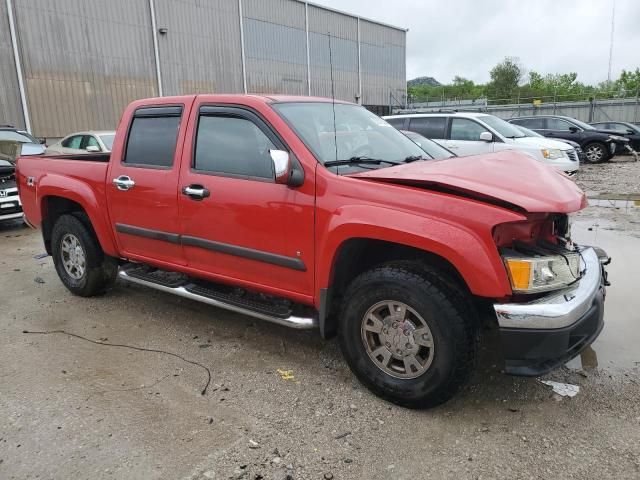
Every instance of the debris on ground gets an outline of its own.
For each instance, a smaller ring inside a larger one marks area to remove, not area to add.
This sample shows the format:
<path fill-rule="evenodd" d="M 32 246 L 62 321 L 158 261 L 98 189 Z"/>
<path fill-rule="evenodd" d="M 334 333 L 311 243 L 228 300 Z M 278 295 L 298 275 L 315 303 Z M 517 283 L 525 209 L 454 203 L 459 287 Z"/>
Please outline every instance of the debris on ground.
<path fill-rule="evenodd" d="M 579 393 L 580 387 L 576 385 L 569 384 L 547 380 L 539 380 L 543 383 L 553 388 L 553 392 L 561 396 L 574 397 Z"/>
<path fill-rule="evenodd" d="M 280 375 L 283 380 L 288 380 L 292 381 L 295 380 L 294 373 L 293 375 L 293 370 L 287 370 L 277 369 L 277 373 Z"/>

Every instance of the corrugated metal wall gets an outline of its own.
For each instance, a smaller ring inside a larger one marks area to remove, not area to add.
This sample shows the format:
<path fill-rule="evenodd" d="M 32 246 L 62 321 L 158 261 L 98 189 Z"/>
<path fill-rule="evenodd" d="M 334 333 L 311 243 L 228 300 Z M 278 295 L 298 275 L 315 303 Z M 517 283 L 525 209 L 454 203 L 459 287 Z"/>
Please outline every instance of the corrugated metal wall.
<path fill-rule="evenodd" d="M 168 32 L 164 35 L 158 35 L 158 45 L 162 75 L 164 95 L 178 95 L 192 93 L 231 93 L 243 91 L 239 13 L 237 0 L 155 0 L 157 29 L 166 28 Z M 151 30 L 147 33 L 151 39 Z"/>
<path fill-rule="evenodd" d="M 33 132 L 39 136 L 58 137 L 77 130 L 115 128 L 121 112 L 131 100 L 158 95 L 151 15 L 149 0 L 13 0 L 18 41 Z M 358 18 L 295 0 L 242 0 L 246 83 L 248 92 L 308 95 L 310 82 L 312 95 L 331 96 L 329 34 L 331 38 L 335 98 L 354 101 L 359 91 L 359 75 L 362 79 L 362 104 L 388 106 L 391 91 L 395 99 L 402 99 L 405 91 L 405 31 L 361 20 L 361 72 L 358 71 Z M 157 33 L 159 59 L 164 95 L 210 92 L 219 93 L 243 92 L 242 48 L 238 0 L 154 0 L 157 29 L 167 29 L 165 34 Z M 5 0 L 0 5 L 0 122 L 23 124 L 20 100 L 11 47 Z M 307 41 L 307 12 L 309 45 Z M 310 61 L 307 66 L 307 47 Z"/>
<path fill-rule="evenodd" d="M 295 94 L 293 95 L 304 95 L 308 93 L 305 20 L 305 4 L 292 0 L 243 0 L 243 23 L 245 44 L 247 92 Z"/>
<path fill-rule="evenodd" d="M 309 33 L 311 84 L 311 95 L 327 97 L 331 96 L 331 70 L 329 45 L 331 48 L 331 62 L 333 66 L 333 80 L 335 97 L 342 100 L 355 101 L 359 90 L 358 65 L 358 20 L 354 17 L 323 9 L 309 5 Z"/>
<path fill-rule="evenodd" d="M 366 105 L 394 104 L 403 103 L 405 99 L 406 89 L 406 63 L 405 59 L 406 43 L 406 32 L 370 22 L 361 19 L 360 28 L 362 79 L 363 94 L 362 103 Z"/>
<path fill-rule="evenodd" d="M 2 1 L 0 3 L 0 124 L 11 124 L 21 129 L 25 127 L 20 98 L 13 51 L 11 40 L 6 2 Z"/>
<path fill-rule="evenodd" d="M 33 131 L 40 136 L 55 137 L 70 132 L 86 129 L 114 129 L 124 107 L 132 100 L 157 94 L 148 3 L 144 0 L 57 0 L 53 2 L 46 0 L 14 0 L 14 6 L 30 114 Z"/>

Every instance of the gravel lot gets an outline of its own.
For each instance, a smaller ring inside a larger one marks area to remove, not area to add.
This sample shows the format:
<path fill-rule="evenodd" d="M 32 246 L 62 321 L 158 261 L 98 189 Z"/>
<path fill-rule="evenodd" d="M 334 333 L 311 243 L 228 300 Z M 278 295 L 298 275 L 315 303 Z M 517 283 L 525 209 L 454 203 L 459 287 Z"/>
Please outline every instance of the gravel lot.
<path fill-rule="evenodd" d="M 590 196 L 598 195 L 609 196 L 613 195 L 617 196 L 630 195 L 640 199 L 640 162 L 634 161 L 634 157 L 630 155 L 615 156 L 611 161 L 596 165 L 583 164 L 578 172 L 577 179 L 578 185 Z"/>
<path fill-rule="evenodd" d="M 505 478 L 640 478 L 640 337 L 638 326 L 640 297 L 631 289 L 638 285 L 638 208 L 613 203 L 589 207 L 579 218 L 573 233 L 582 242 L 598 242 L 613 256 L 605 332 L 583 356 L 547 378 L 581 386 L 575 398 L 561 398 L 536 379 L 512 378 L 501 373 L 499 346 L 494 332 L 486 332 L 479 367 L 471 384 L 451 402 L 429 411 L 412 411 L 392 406 L 372 395 L 356 381 L 341 358 L 335 341 L 323 342 L 315 332 L 297 332 L 121 282 L 104 297 L 83 299 L 71 296 L 58 280 L 50 258 L 33 258 L 43 251 L 39 233 L 16 225 L 0 226 L 0 355 L 0 478 L 245 479 L 403 479 L 426 478 L 484 479 Z M 639 193 L 640 163 L 616 163 L 586 167 L 577 181 L 593 192 Z M 204 368 L 165 354 L 99 345 L 62 334 L 24 334 L 22 330 L 39 331 L 64 330 L 94 340 L 168 351 L 209 368 L 213 379 L 205 396 L 200 393 L 208 377 Z"/>

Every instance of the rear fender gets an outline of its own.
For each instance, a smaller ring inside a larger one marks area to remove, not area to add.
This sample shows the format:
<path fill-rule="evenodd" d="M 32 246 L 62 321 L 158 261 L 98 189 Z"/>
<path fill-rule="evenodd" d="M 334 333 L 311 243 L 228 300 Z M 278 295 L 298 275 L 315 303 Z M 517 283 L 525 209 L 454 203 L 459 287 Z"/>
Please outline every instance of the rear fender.
<path fill-rule="evenodd" d="M 40 209 L 42 221 L 47 218 L 47 197 L 58 197 L 70 200 L 80 205 L 86 214 L 95 232 L 102 249 L 105 254 L 115 257 L 119 256 L 105 207 L 100 204 L 99 200 L 105 201 L 104 186 L 97 192 L 88 184 L 78 179 L 53 173 L 44 175 L 37 183 L 37 202 Z"/>

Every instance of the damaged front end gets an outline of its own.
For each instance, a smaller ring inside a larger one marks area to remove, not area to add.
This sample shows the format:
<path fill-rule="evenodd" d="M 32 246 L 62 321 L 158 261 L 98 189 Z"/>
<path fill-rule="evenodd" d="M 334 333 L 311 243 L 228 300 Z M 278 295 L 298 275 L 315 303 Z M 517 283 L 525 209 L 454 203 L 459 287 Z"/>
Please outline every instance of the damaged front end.
<path fill-rule="evenodd" d="M 578 245 L 571 241 L 569 216 L 565 214 L 533 216 L 530 221 L 517 224 L 506 224 L 496 227 L 494 235 L 514 293 L 509 303 L 498 303 L 494 305 L 503 345 L 506 373 L 530 376 L 541 375 L 565 363 L 577 355 L 597 338 L 603 327 L 605 288 L 608 284 L 605 267 L 611 260 L 601 248 Z"/>

